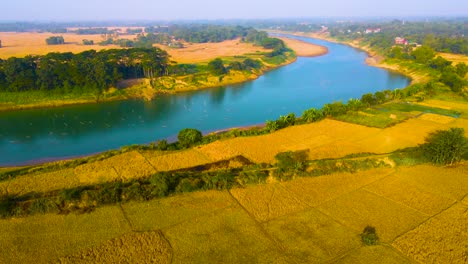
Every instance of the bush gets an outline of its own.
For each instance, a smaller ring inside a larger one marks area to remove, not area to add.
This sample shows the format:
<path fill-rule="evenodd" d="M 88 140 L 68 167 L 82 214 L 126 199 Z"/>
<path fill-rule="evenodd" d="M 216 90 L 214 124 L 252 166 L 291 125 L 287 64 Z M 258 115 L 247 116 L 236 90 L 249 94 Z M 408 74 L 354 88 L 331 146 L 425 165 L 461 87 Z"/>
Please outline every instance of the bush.
<path fill-rule="evenodd" d="M 225 67 L 223 61 L 219 58 L 213 60 L 208 63 L 208 68 L 211 73 L 215 75 L 222 75 L 228 73 L 228 71 Z"/>
<path fill-rule="evenodd" d="M 40 198 L 38 199 L 33 201 L 30 207 L 29 208 L 29 213 L 33 214 L 38 213 L 45 214 L 43 213 L 53 212 L 57 212 L 58 210 L 58 206 L 52 201 L 46 198 Z"/>
<path fill-rule="evenodd" d="M 375 227 L 370 226 L 366 226 L 360 236 L 361 236 L 361 240 L 363 243 L 363 244 L 368 246 L 371 245 L 376 245 L 379 239 L 376 233 Z"/>
<path fill-rule="evenodd" d="M 182 130 L 181 130 L 178 135 L 179 144 L 183 147 L 189 147 L 192 145 L 201 141 L 203 137 L 201 132 L 195 129 L 187 128 Z"/>
<path fill-rule="evenodd" d="M 460 161 L 468 150 L 468 139 L 464 135 L 464 128 L 451 128 L 450 130 L 442 131 L 444 130 L 439 130 L 432 133 L 425 139 L 425 144 L 421 145 L 422 150 L 425 156 L 432 162 L 436 164 L 452 164 Z"/>
<path fill-rule="evenodd" d="M 306 121 L 307 122 L 315 122 L 323 119 L 324 117 L 324 115 L 322 111 L 314 108 L 310 108 L 310 109 L 305 110 L 302 115 L 302 119 Z"/>
<path fill-rule="evenodd" d="M 157 148 L 159 150 L 163 151 L 167 150 L 168 146 L 168 144 L 167 140 L 161 140 L 157 141 L 156 149 Z"/>

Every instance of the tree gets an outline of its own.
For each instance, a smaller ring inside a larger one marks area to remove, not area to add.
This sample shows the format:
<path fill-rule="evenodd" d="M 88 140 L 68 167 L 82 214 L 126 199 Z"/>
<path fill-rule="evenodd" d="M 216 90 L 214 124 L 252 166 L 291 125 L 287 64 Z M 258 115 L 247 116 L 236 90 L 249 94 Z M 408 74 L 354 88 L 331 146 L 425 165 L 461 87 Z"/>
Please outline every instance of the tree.
<path fill-rule="evenodd" d="M 200 142 L 202 139 L 202 133 L 196 129 L 186 128 L 182 130 L 181 130 L 178 135 L 179 145 L 180 143 L 182 147 L 189 147 L 194 144 Z"/>
<path fill-rule="evenodd" d="M 411 54 L 415 59 L 418 63 L 421 63 L 425 64 L 429 62 L 435 55 L 435 53 L 433 49 L 427 46 L 421 46 L 413 51 Z"/>
<path fill-rule="evenodd" d="M 220 57 L 209 62 L 208 67 L 211 73 L 212 73 L 215 75 L 222 75 L 227 73 L 227 70 L 224 65 L 222 59 L 221 61 Z"/>
<path fill-rule="evenodd" d="M 421 147 L 423 152 L 425 156 L 435 164 L 452 164 L 460 161 L 468 150 L 468 139 L 464 135 L 464 128 L 452 128 L 449 130 L 439 130 L 432 133 L 425 139 L 425 143 Z"/>
<path fill-rule="evenodd" d="M 55 45 L 64 44 L 65 42 L 64 43 L 64 38 L 61 36 L 52 36 L 46 39 L 46 44 L 49 45 Z"/>
<path fill-rule="evenodd" d="M 376 245 L 379 239 L 379 238 L 376 233 L 375 227 L 370 226 L 366 226 L 360 236 L 363 243 L 364 244 L 369 246 L 370 245 Z"/>
<path fill-rule="evenodd" d="M 468 67 L 465 63 L 461 62 L 463 63 L 458 63 L 455 68 L 456 73 L 462 78 L 464 78 L 466 74 L 468 71 Z"/>

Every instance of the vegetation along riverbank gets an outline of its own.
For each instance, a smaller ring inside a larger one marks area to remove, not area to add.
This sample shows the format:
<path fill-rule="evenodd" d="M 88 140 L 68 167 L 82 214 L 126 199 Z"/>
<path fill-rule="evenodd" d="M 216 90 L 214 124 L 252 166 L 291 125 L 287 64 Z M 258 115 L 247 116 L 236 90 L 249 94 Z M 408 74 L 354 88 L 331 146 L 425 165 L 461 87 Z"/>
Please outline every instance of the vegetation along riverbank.
<path fill-rule="evenodd" d="M 28 55 L 22 58 L 13 57 L 0 61 L 0 111 L 56 106 L 138 98 L 149 100 L 162 93 L 174 93 L 235 84 L 255 79 L 267 71 L 293 62 L 296 58 L 295 52 L 286 45 L 283 40 L 268 37 L 267 33 L 248 28 L 236 28 L 231 34 L 214 40 L 206 39 L 194 39 L 192 34 L 198 32 L 209 34 L 215 29 L 202 27 L 189 34 L 180 36 L 183 42 L 182 47 L 174 47 L 157 39 L 155 34 L 139 35 L 132 48 L 126 47 L 85 51 L 75 54 L 71 52 L 59 53 L 49 53 L 45 55 Z M 298 52 L 307 52 L 306 56 L 314 56 L 323 54 L 327 51 L 322 47 L 289 41 Z M 190 44 L 185 39 L 196 42 Z"/>

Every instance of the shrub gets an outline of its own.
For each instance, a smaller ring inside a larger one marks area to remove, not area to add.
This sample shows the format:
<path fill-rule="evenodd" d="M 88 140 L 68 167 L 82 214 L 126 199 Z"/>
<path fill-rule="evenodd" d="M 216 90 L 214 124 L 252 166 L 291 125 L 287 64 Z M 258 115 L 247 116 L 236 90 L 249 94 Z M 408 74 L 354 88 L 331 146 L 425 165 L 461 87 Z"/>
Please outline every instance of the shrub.
<path fill-rule="evenodd" d="M 42 214 L 50 212 L 57 212 L 58 210 L 58 206 L 52 201 L 46 198 L 38 198 L 40 199 L 35 200 L 32 202 L 30 208 L 29 206 L 29 211 L 31 214 L 40 213 Z"/>
<path fill-rule="evenodd" d="M 189 147 L 194 144 L 200 142 L 202 139 L 202 133 L 195 129 L 188 128 L 181 130 L 178 135 L 178 139 L 181 146 L 184 147 Z"/>
<path fill-rule="evenodd" d="M 439 130 L 432 133 L 425 139 L 425 144 L 421 145 L 422 150 L 425 156 L 432 162 L 438 164 L 452 164 L 460 161 L 468 150 L 468 139 L 464 135 L 464 128 L 451 128 L 450 130 L 442 131 L 444 130 Z"/>
<path fill-rule="evenodd" d="M 307 121 L 308 122 L 313 122 L 318 121 L 324 118 L 324 115 L 322 111 L 314 108 L 310 108 L 310 109 L 305 110 L 302 115 L 303 120 Z"/>
<path fill-rule="evenodd" d="M 370 226 L 366 226 L 360 236 L 361 236 L 361 240 L 363 243 L 363 244 L 368 246 L 371 245 L 376 245 L 379 239 L 376 233 L 375 227 Z"/>
<path fill-rule="evenodd" d="M 157 141 L 156 149 L 157 148 L 159 150 L 163 151 L 167 150 L 168 146 L 168 144 L 167 140 L 161 140 Z"/>

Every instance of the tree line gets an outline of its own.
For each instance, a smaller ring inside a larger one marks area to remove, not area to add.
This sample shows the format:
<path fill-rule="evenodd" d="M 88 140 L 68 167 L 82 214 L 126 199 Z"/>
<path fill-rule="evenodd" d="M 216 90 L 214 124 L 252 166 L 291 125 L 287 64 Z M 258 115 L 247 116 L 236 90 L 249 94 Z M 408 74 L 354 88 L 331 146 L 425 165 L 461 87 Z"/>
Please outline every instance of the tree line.
<path fill-rule="evenodd" d="M 163 50 L 156 48 L 147 49 L 139 48 L 132 49 L 116 49 L 99 51 L 91 50 L 76 54 L 70 52 L 66 53 L 52 53 L 42 56 L 27 56 L 24 58 L 19 58 L 13 57 L 6 60 L 0 60 L 0 91 L 18 92 L 35 90 L 73 92 L 82 92 L 86 91 L 99 92 L 114 85 L 119 81 L 124 79 L 141 78 L 153 78 L 166 74 L 168 65 L 168 54 Z"/>

